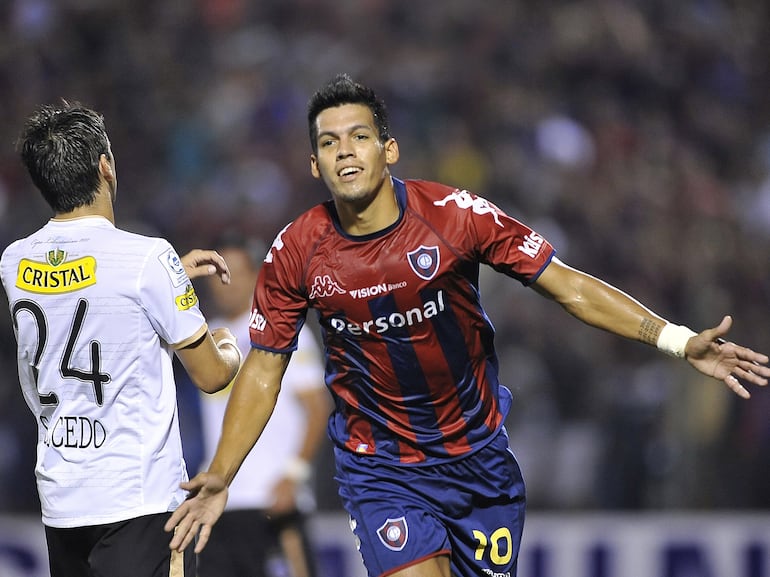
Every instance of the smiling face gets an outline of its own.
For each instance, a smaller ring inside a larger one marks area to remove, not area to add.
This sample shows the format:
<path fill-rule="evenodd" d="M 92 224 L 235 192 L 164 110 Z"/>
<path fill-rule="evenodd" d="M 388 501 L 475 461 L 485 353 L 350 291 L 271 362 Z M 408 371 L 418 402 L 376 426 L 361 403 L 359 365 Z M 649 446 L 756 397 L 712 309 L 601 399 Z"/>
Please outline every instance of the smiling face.
<path fill-rule="evenodd" d="M 378 138 L 378 131 L 370 108 L 361 104 L 344 104 L 323 110 L 316 118 L 317 152 L 311 156 L 311 171 L 314 177 L 322 179 L 330 191 L 337 205 L 352 204 L 360 210 L 370 205 L 384 189 L 391 190 L 389 166 L 398 160 L 398 147 L 393 137 L 383 142 Z"/>

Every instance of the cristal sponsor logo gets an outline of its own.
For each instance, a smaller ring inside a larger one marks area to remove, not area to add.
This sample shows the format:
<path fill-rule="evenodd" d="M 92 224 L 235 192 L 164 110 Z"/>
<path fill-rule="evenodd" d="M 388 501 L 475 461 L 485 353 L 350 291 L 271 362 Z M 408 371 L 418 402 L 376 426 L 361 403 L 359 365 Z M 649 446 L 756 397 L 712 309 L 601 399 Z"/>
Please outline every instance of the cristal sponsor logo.
<path fill-rule="evenodd" d="M 346 294 L 346 291 L 338 285 L 336 281 L 332 279 L 330 275 L 319 275 L 314 278 L 309 295 L 311 299 L 323 297 L 329 297 L 335 294 Z"/>
<path fill-rule="evenodd" d="M 96 261 L 94 257 L 88 256 L 64 263 L 67 254 L 59 250 L 51 250 L 47 256 L 47 262 L 38 262 L 22 258 L 18 266 L 17 273 L 16 286 L 25 291 L 42 294 L 55 294 L 71 292 L 96 284 Z"/>
<path fill-rule="evenodd" d="M 249 323 L 249 328 L 263 333 L 267 323 L 265 318 L 257 309 L 253 309 L 250 316 Z"/>
<path fill-rule="evenodd" d="M 406 287 L 408 282 L 403 281 L 398 283 L 382 283 L 368 287 L 348 291 L 352 298 L 356 299 L 372 297 L 387 293 L 394 290 Z"/>
<path fill-rule="evenodd" d="M 418 324 L 445 311 L 444 292 L 439 290 L 435 300 L 426 301 L 422 307 L 416 307 L 405 312 L 396 312 L 360 323 L 355 323 L 343 318 L 332 318 L 330 322 L 331 327 L 338 333 L 346 332 L 355 336 L 367 334 L 382 334 L 394 328 L 401 328 Z"/>
<path fill-rule="evenodd" d="M 542 247 L 544 242 L 544 238 L 535 232 L 531 232 L 524 237 L 523 245 L 517 247 L 519 251 L 520 251 L 532 258 L 536 257 Z"/>
<path fill-rule="evenodd" d="M 192 285 L 188 284 L 185 289 L 185 291 L 182 295 L 178 296 L 175 300 L 177 308 L 181 311 L 184 311 L 190 309 L 198 303 L 198 298 Z"/>
<path fill-rule="evenodd" d="M 495 222 L 498 226 L 503 227 L 503 225 L 499 219 L 499 210 L 494 204 L 483 198 L 471 194 L 465 190 L 455 190 L 443 199 L 438 201 L 434 201 L 434 206 L 445 206 L 451 201 L 455 202 L 458 207 L 462 209 L 470 209 L 476 214 L 480 215 L 491 214 Z"/>

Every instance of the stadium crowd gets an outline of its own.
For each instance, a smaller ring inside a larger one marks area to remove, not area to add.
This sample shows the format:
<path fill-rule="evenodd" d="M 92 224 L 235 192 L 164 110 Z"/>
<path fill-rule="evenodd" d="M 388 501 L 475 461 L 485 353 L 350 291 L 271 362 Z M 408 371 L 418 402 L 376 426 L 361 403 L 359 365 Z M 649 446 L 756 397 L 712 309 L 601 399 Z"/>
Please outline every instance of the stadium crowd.
<path fill-rule="evenodd" d="M 118 224 L 167 237 L 180 251 L 208 245 L 226 228 L 271 238 L 296 214 L 326 198 L 322 186 L 310 177 L 305 105 L 314 88 L 342 70 L 375 87 L 390 105 L 392 131 L 403 153 L 396 176 L 423 175 L 480 193 L 546 235 L 566 261 L 628 290 L 670 319 L 700 331 L 733 314 L 735 340 L 769 354 L 770 237 L 770 43 L 765 32 L 770 6 L 761 0 L 590 0 L 525 2 L 518 0 L 416 2 L 412 0 L 200 0 L 191 3 L 135 0 L 7 0 L 0 7 L 0 246 L 35 230 L 50 215 L 23 170 L 13 146 L 22 120 L 36 105 L 67 98 L 103 112 L 118 161 Z M 512 446 L 522 464 L 532 509 L 627 509 L 770 508 L 770 391 L 754 389 L 751 401 L 743 401 L 681 363 L 650 349 L 574 326 L 564 331 L 565 314 L 512 281 L 492 274 L 481 279 L 489 315 L 495 324 L 504 380 L 516 397 L 508 425 Z M 7 312 L 0 319 L 0 467 L 0 511 L 36 511 L 33 474 L 35 426 L 17 387 L 12 323 Z M 320 459 L 317 491 L 321 507 L 338 507 L 330 464 Z"/>

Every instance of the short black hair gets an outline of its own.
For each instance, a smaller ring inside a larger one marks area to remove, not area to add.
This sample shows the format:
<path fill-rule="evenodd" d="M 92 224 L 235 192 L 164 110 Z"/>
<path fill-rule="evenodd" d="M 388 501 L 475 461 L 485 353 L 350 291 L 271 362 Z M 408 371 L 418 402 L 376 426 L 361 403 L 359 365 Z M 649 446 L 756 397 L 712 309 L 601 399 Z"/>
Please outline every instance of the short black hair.
<path fill-rule="evenodd" d="M 69 212 L 78 207 L 93 204 L 99 184 L 99 162 L 102 154 L 109 156 L 109 143 L 102 115 L 80 104 L 63 101 L 60 106 L 44 105 L 37 109 L 26 121 L 18 142 L 21 158 L 33 182 L 50 206 L 58 213 Z"/>
<path fill-rule="evenodd" d="M 368 107 L 371 111 L 377 128 L 380 140 L 384 143 L 390 138 L 387 108 L 384 103 L 371 88 L 356 82 L 347 74 L 342 73 L 337 75 L 325 85 L 313 94 L 308 103 L 308 120 L 310 141 L 313 152 L 317 154 L 317 131 L 316 120 L 319 114 L 326 109 L 347 104 L 361 104 Z"/>

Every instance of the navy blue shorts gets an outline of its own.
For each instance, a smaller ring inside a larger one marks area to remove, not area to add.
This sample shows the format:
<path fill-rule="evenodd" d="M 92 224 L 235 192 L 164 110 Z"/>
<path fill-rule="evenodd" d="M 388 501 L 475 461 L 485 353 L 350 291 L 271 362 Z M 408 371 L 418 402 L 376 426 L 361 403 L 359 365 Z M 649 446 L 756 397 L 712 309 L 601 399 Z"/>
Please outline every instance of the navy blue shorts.
<path fill-rule="evenodd" d="M 502 430 L 491 443 L 471 456 L 449 463 L 425 466 L 402 466 L 385 463 L 377 458 L 336 449 L 337 479 L 343 504 L 351 519 L 351 527 L 357 539 L 362 559 L 371 577 L 384 576 L 429 558 L 441 555 L 449 555 L 453 576 L 468 577 L 481 575 L 515 577 L 525 514 L 525 489 L 520 469 L 508 445 L 507 434 Z"/>

